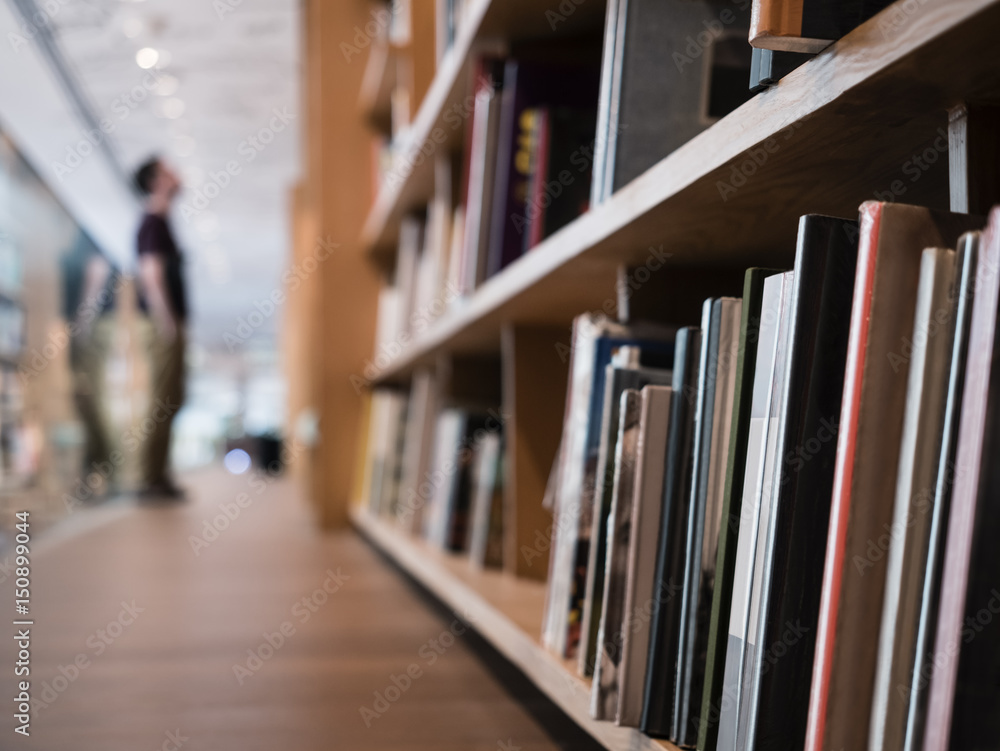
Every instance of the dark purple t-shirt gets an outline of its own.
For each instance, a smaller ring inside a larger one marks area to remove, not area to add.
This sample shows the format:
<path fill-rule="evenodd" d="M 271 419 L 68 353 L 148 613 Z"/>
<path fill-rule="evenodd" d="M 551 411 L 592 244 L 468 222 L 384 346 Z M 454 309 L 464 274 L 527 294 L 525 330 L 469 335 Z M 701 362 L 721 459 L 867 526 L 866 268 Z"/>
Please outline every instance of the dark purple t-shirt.
<path fill-rule="evenodd" d="M 175 242 L 169 224 L 163 216 L 152 214 L 146 214 L 139 228 L 137 242 L 137 251 L 139 256 L 149 253 L 158 255 L 162 258 L 167 298 L 175 317 L 180 321 L 186 321 L 188 314 L 186 292 L 183 275 L 183 258 Z M 140 290 L 138 297 L 139 306 L 142 311 L 148 312 L 146 301 Z"/>

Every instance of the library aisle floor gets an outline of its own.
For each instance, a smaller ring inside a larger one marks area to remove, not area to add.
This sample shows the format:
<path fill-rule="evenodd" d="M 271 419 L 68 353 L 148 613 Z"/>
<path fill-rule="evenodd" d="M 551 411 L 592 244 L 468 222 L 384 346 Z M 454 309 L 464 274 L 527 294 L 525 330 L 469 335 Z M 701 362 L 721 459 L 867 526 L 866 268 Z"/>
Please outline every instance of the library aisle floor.
<path fill-rule="evenodd" d="M 509 668 L 471 642 L 450 637 L 462 627 L 449 614 L 435 608 L 352 531 L 320 534 L 292 482 L 206 471 L 186 478 L 193 497 L 182 506 L 150 507 L 124 502 L 81 512 L 33 545 L 30 619 L 31 689 L 36 705 L 28 740 L 15 734 L 10 700 L 14 693 L 15 642 L 8 636 L 0 645 L 1 682 L 7 705 L 0 715 L 0 748 L 90 751 L 188 750 L 225 751 L 435 749 L 439 751 L 522 751 L 585 747 L 541 726 L 539 699 L 514 700 Z M 14 612 L 14 573 L 9 551 L 0 574 L 0 613 Z"/>

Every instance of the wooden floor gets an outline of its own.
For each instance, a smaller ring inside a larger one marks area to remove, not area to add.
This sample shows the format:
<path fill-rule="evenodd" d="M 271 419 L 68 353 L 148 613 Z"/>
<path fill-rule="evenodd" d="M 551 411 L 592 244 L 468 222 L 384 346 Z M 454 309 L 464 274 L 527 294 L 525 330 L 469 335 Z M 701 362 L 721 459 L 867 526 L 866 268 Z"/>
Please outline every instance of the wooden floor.
<path fill-rule="evenodd" d="M 13 715 L 15 644 L 9 636 L 0 639 L 0 749 L 127 751 L 163 749 L 252 751 L 354 749 L 435 749 L 439 751 L 530 751 L 592 747 L 551 716 L 551 708 L 474 640 L 450 638 L 461 622 L 431 605 L 353 532 L 324 535 L 314 529 L 305 506 L 288 480 L 265 481 L 206 471 L 187 480 L 194 497 L 181 507 L 151 508 L 124 503 L 78 512 L 64 525 L 32 543 L 31 688 L 36 704 L 29 740 L 15 734 Z M 1 568 L 0 613 L 9 625 L 14 619 L 13 570 Z M 213 520 L 225 529 L 195 553 L 193 545 Z M 376 692 L 396 701 L 376 702 Z M 396 691 L 393 676 L 406 690 Z"/>

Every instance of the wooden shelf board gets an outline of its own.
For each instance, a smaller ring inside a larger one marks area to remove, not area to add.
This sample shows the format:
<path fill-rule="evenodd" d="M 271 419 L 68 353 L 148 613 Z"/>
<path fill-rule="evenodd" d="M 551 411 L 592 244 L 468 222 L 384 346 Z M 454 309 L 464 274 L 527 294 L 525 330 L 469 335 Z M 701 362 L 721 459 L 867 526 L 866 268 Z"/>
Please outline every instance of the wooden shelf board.
<path fill-rule="evenodd" d="M 654 247 L 671 254 L 668 266 L 709 269 L 788 264 L 793 259 L 798 217 L 809 212 L 852 217 L 861 203 L 900 187 L 896 200 L 948 209 L 947 139 L 940 140 L 949 107 L 959 101 L 1000 99 L 1000 67 L 993 52 L 1000 23 L 1000 0 L 928 0 L 908 14 L 894 5 L 678 149 L 595 209 L 580 217 L 484 284 L 475 295 L 441 317 L 382 372 L 376 382 L 400 381 L 441 352 L 496 347 L 501 322 L 569 323 L 576 314 L 601 308 L 614 288 L 614 270 L 618 263 L 643 264 Z M 381 247 L 395 241 L 395 230 L 386 223 L 370 231 Z M 724 187 L 740 166 L 752 174 L 732 191 Z M 412 183 L 412 201 L 426 200 L 429 190 Z M 935 158 L 924 170 L 913 161 L 926 152 Z"/>
<path fill-rule="evenodd" d="M 477 571 L 462 557 L 445 553 L 410 537 L 388 522 L 356 507 L 350 512 L 353 523 L 366 538 L 465 621 L 521 671 L 574 721 L 608 749 L 615 751 L 660 751 L 677 749 L 673 744 L 652 739 L 636 730 L 618 727 L 611 723 L 594 721 L 589 717 L 590 682 L 578 676 L 569 661 L 560 660 L 541 646 L 536 635 L 540 633 L 545 593 L 544 583 L 514 577 L 495 571 Z"/>

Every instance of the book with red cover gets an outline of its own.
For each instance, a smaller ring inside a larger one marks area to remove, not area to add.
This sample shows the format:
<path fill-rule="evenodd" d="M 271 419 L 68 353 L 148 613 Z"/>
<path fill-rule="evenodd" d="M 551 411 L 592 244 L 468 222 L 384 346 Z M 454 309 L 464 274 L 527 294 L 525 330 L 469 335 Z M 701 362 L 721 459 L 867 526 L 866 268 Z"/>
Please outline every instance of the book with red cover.
<path fill-rule="evenodd" d="M 956 460 L 956 470 L 947 537 L 935 647 L 935 668 L 931 678 L 924 746 L 925 751 L 996 748 L 1000 739 L 1000 622 L 1000 545 L 996 544 L 1000 536 L 1000 462 L 996 461 L 1000 448 L 1000 341 L 997 323 L 1000 292 L 1000 208 L 995 208 L 980 243 L 975 296 L 973 303 L 966 374 Z"/>
<path fill-rule="evenodd" d="M 806 750 L 863 749 L 867 746 L 887 557 L 879 542 L 889 543 L 909 367 L 890 358 L 912 334 L 922 251 L 929 247 L 954 247 L 960 235 L 982 224 L 979 218 L 898 204 L 867 202 L 861 206 L 861 227 L 831 507 L 806 736 Z"/>

